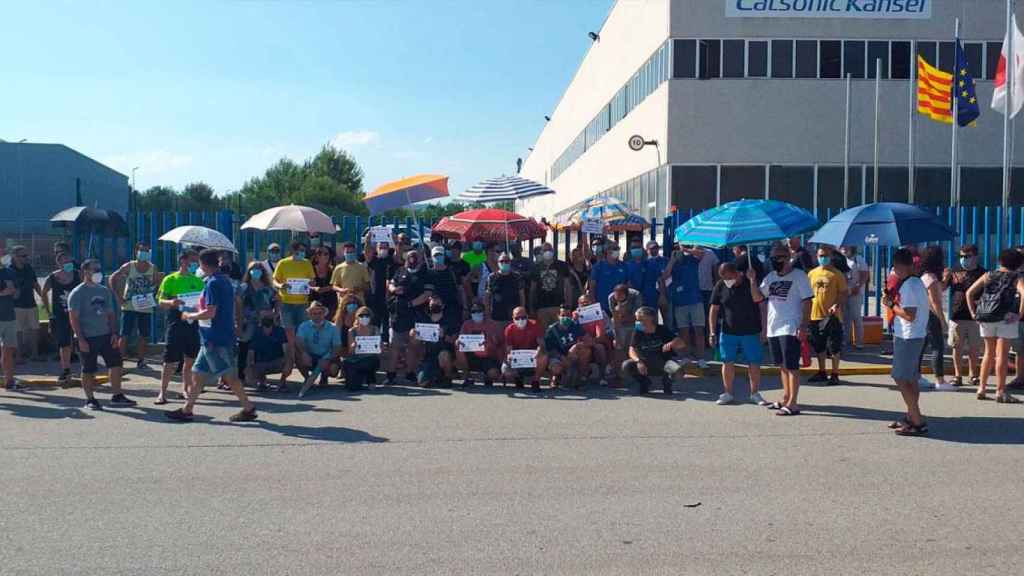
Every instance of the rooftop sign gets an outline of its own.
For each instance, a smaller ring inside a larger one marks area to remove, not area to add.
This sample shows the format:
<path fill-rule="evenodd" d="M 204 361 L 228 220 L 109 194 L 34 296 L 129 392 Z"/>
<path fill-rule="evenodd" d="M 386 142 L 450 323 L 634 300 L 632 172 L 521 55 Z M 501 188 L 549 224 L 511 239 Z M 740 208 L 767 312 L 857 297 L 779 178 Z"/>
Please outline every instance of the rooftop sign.
<path fill-rule="evenodd" d="M 927 19 L 931 17 L 932 0 L 725 0 L 726 17 L 762 18 L 771 17 L 802 18 L 848 18 L 871 19 Z"/>

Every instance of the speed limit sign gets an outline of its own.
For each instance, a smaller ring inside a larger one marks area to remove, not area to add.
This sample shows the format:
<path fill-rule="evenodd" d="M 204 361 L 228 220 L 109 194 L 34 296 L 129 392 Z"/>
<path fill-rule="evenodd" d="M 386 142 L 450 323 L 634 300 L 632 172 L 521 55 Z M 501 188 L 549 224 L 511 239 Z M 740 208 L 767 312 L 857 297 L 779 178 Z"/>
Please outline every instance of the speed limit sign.
<path fill-rule="evenodd" d="M 628 143 L 631 150 L 636 151 L 640 151 L 645 146 L 645 142 L 644 138 L 639 135 L 634 135 L 629 138 Z"/>

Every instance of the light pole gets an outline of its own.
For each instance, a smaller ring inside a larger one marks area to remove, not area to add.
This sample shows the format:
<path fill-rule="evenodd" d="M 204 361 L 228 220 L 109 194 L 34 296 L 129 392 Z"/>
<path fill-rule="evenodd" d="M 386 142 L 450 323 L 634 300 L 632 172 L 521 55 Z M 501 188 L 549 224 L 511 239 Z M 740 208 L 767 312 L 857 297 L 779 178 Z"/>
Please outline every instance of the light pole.
<path fill-rule="evenodd" d="M 132 168 L 131 173 L 131 188 L 129 202 L 129 208 L 133 209 L 135 208 L 134 204 L 136 199 L 136 171 L 140 168 L 137 166 Z"/>

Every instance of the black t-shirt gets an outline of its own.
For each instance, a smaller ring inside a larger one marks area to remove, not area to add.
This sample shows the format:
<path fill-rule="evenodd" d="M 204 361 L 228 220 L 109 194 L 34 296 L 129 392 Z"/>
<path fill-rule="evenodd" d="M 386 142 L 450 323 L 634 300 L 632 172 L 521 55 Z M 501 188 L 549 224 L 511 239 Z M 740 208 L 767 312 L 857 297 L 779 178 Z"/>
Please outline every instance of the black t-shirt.
<path fill-rule="evenodd" d="M 46 278 L 50 285 L 50 291 L 51 299 L 50 308 L 55 318 L 66 319 L 69 317 L 68 310 L 68 296 L 73 289 L 81 283 L 78 271 L 76 269 L 71 275 L 71 281 L 67 284 L 63 284 L 58 281 L 56 272 L 52 273 Z"/>
<path fill-rule="evenodd" d="M 540 264 L 536 266 L 531 280 L 536 291 L 535 305 L 538 309 L 558 307 L 565 304 L 565 283 L 569 274 L 569 267 L 564 261 L 555 260 L 548 264 Z"/>
<path fill-rule="evenodd" d="M 637 353 L 642 361 L 646 364 L 659 366 L 671 357 L 671 353 L 665 353 L 662 348 L 666 344 L 674 340 L 675 336 L 663 325 L 658 325 L 653 333 L 648 333 L 641 331 L 637 331 L 633 336 L 632 347 L 636 349 Z"/>
<path fill-rule="evenodd" d="M 442 330 L 441 337 L 438 342 L 423 342 L 424 351 L 427 357 L 437 356 L 440 352 L 451 348 L 451 344 L 446 339 L 452 336 L 460 333 L 462 318 L 457 318 L 448 313 L 447 305 L 443 314 L 440 320 L 436 321 L 430 316 L 428 311 L 421 310 L 416 313 L 414 323 L 424 323 L 439 324 Z"/>
<path fill-rule="evenodd" d="M 470 267 L 469 263 L 461 259 L 462 258 L 456 259 L 448 258 L 446 262 L 447 267 L 453 271 L 456 275 L 457 280 L 460 285 L 464 279 L 470 272 Z"/>
<path fill-rule="evenodd" d="M 400 265 L 393 258 L 387 257 L 379 256 L 366 263 L 371 277 L 372 293 L 369 298 L 370 301 L 380 303 L 386 301 L 387 297 L 387 285 Z"/>
<path fill-rule="evenodd" d="M 426 279 L 426 284 L 429 289 L 444 302 L 445 308 L 446 316 L 458 314 L 460 317 L 462 308 L 461 301 L 458 295 L 460 288 L 459 280 L 454 270 L 447 268 L 443 270 L 429 270 Z"/>
<path fill-rule="evenodd" d="M 389 312 L 391 325 L 396 330 L 409 330 L 414 326 L 416 313 L 425 306 L 425 303 L 414 307 L 411 302 L 423 294 L 425 287 L 426 270 L 421 268 L 414 274 L 409 272 L 404 266 L 396 270 L 393 277 L 394 285 L 404 287 L 404 294 L 394 294 L 389 299 Z"/>
<path fill-rule="evenodd" d="M 10 268 L 15 277 L 15 283 L 18 293 L 13 301 L 16 308 L 35 308 L 36 306 L 34 291 L 37 281 L 36 273 L 32 267 L 27 264 L 21 268 L 13 267 Z"/>
<path fill-rule="evenodd" d="M 0 296 L 0 321 L 13 321 L 16 319 L 14 309 L 14 295 Z M 14 273 L 11 268 L 3 267 L 0 270 L 0 291 L 4 291 L 13 286 L 16 286 L 16 278 Z"/>
<path fill-rule="evenodd" d="M 732 288 L 727 287 L 723 281 L 719 280 L 713 288 L 710 299 L 710 305 L 719 305 L 722 312 L 723 324 L 722 333 L 733 335 L 752 335 L 761 333 L 761 315 L 759 307 L 754 301 L 751 292 L 749 281 L 746 277 L 742 277 Z"/>
<path fill-rule="evenodd" d="M 806 272 L 812 270 L 816 265 L 815 260 L 807 250 L 803 248 L 801 248 L 792 253 L 791 262 L 792 267 Z"/>
<path fill-rule="evenodd" d="M 491 294 L 491 309 L 492 319 L 498 321 L 512 321 L 512 310 L 520 304 L 519 294 L 522 287 L 522 279 L 518 272 L 513 271 L 508 274 L 494 273 L 488 277 L 487 292 Z"/>
<path fill-rule="evenodd" d="M 950 319 L 954 321 L 966 321 L 973 320 L 967 305 L 966 294 L 967 290 L 980 278 L 987 272 L 983 267 L 979 266 L 972 270 L 958 270 L 952 273 L 950 287 L 952 294 L 952 306 Z"/>

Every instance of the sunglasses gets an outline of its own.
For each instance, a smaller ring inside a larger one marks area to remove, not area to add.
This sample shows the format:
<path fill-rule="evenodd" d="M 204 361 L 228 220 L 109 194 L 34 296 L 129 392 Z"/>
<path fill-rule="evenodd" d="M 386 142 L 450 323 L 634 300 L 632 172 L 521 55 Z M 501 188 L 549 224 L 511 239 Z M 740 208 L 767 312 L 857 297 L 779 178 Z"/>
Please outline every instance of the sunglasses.
<path fill-rule="evenodd" d="M 518 321 L 519 320 L 526 320 L 529 318 L 525 317 L 514 317 L 514 320 Z"/>

